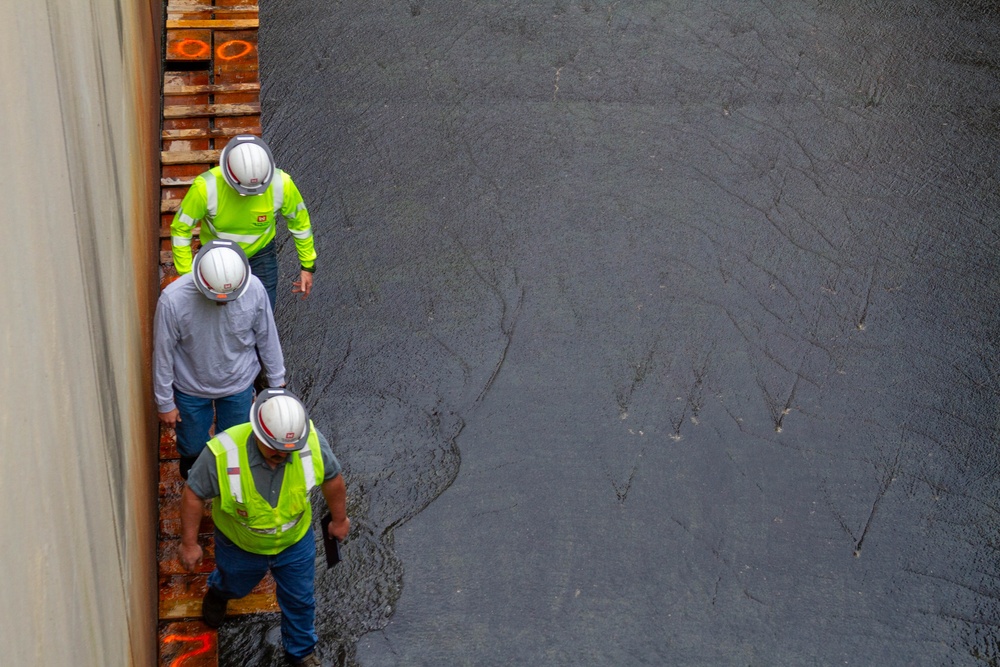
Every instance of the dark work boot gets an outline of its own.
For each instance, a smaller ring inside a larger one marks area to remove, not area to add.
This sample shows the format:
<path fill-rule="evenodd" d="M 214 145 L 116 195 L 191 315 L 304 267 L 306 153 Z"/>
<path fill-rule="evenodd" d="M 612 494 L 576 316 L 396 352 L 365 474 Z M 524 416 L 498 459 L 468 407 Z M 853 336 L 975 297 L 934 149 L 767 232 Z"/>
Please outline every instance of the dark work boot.
<path fill-rule="evenodd" d="M 208 626 L 216 629 L 220 627 L 225 618 L 228 601 L 220 596 L 213 588 L 209 587 L 203 599 L 202 611 L 203 621 Z"/>

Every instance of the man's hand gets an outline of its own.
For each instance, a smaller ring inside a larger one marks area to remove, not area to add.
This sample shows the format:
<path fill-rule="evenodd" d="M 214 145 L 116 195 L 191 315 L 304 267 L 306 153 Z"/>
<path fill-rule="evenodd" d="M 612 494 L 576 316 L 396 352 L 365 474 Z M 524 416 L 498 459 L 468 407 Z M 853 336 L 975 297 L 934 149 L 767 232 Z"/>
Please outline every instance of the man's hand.
<path fill-rule="evenodd" d="M 346 486 L 342 475 L 338 473 L 335 477 L 325 480 L 321 487 L 327 505 L 330 510 L 332 519 L 328 529 L 329 535 L 342 541 L 347 537 L 350 527 L 350 522 L 346 510 Z"/>
<path fill-rule="evenodd" d="M 176 408 L 168 412 L 158 413 L 159 420 L 166 426 L 170 428 L 175 428 L 177 423 L 181 421 L 179 414 L 179 410 Z"/>
<path fill-rule="evenodd" d="M 302 295 L 301 299 L 305 299 L 311 293 L 313 282 L 313 273 L 303 270 L 300 273 L 300 279 L 297 281 L 293 281 L 292 293 L 301 293 Z"/>
<path fill-rule="evenodd" d="M 349 533 L 350 527 L 350 520 L 345 516 L 342 521 L 338 522 L 335 518 L 329 525 L 328 530 L 330 536 L 342 541 L 346 538 Z"/>
<path fill-rule="evenodd" d="M 178 553 L 181 564 L 187 571 L 192 572 L 202 560 L 203 552 L 198 542 L 198 531 L 205 506 L 205 502 L 196 495 L 186 483 L 181 493 L 180 503 L 181 539 Z"/>
<path fill-rule="evenodd" d="M 202 561 L 203 555 L 203 551 L 200 545 L 196 542 L 193 544 L 186 544 L 182 542 L 179 548 L 179 556 L 182 566 L 189 572 L 194 572 L 196 568 Z"/>

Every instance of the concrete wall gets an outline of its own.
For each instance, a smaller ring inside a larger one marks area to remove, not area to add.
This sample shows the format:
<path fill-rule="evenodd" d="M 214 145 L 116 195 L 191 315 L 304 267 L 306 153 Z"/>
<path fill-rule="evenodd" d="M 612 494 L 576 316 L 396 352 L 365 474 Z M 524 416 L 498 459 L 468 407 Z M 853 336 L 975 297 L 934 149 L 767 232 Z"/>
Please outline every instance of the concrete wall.
<path fill-rule="evenodd" d="M 0 10 L 0 51 L 5 73 L 0 79 L 0 181 L 4 186 L 0 259 L 3 355 L 0 386 L 0 498 L 0 643 L 3 665 L 156 665 L 156 433 L 149 389 L 149 330 L 157 291 L 155 269 L 157 210 L 161 3 L 155 0 L 8 0 Z"/>

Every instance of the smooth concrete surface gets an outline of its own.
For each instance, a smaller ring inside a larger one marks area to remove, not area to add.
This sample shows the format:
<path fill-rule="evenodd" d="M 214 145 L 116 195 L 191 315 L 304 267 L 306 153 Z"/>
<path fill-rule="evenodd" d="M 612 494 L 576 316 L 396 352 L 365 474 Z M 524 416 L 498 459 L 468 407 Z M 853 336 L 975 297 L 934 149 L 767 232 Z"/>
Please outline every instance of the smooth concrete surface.
<path fill-rule="evenodd" d="M 149 389 L 149 331 L 156 290 L 155 268 L 158 176 L 159 78 L 162 5 L 154 0 L 2 0 L 0 52 L 5 71 L 0 80 L 0 179 L 5 187 L 0 267 L 4 355 L 0 385 L 0 432 L 4 456 L 0 479 L 5 508 L 0 514 L 0 663 L 7 665 L 156 665 L 155 481 L 156 434 Z"/>

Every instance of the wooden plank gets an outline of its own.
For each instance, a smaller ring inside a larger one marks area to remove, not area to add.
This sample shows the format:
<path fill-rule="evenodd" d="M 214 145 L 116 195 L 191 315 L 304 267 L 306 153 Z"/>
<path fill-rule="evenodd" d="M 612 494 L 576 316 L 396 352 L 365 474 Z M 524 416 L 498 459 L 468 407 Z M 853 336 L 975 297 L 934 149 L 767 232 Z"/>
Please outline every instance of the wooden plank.
<path fill-rule="evenodd" d="M 209 12 L 216 15 L 221 14 L 259 12 L 259 5 L 255 4 L 250 4 L 227 6 L 221 6 L 209 4 L 204 4 L 188 2 L 181 2 L 176 0 L 167 4 L 167 15 L 177 13 L 202 13 Z"/>
<path fill-rule="evenodd" d="M 180 207 L 182 199 L 167 199 L 165 200 L 161 200 L 160 205 L 160 213 L 172 213 L 177 211 Z"/>
<path fill-rule="evenodd" d="M 183 129 L 163 130 L 160 137 L 165 140 L 193 139 L 198 138 L 226 138 L 235 136 L 241 134 L 254 134 L 258 136 L 262 135 L 262 128 L 258 125 L 246 127 L 245 126 L 233 127 L 221 127 L 202 129 L 197 128 Z"/>
<path fill-rule="evenodd" d="M 229 116 L 256 115 L 260 113 L 260 106 L 258 102 L 251 104 L 220 104 L 198 105 L 165 105 L 163 111 L 164 119 L 191 118 L 211 116 Z"/>
<path fill-rule="evenodd" d="M 214 32 L 214 83 L 221 84 L 259 82 L 257 41 L 258 37 L 258 30 L 237 32 Z"/>
<path fill-rule="evenodd" d="M 183 187 L 188 186 L 192 183 L 194 178 L 206 170 L 199 164 L 180 164 L 178 165 L 162 165 L 161 174 L 161 184 L 170 187 Z"/>
<path fill-rule="evenodd" d="M 170 78 L 170 72 L 165 75 L 164 95 L 171 96 L 223 93 L 259 93 L 260 89 L 260 82 L 255 82 L 201 85 L 184 85 Z"/>
<path fill-rule="evenodd" d="M 252 9 L 253 14 L 246 13 L 246 10 L 251 8 L 247 7 L 248 0 L 216 0 L 216 6 L 221 8 L 224 7 L 232 12 L 232 16 L 235 17 L 239 16 L 247 18 L 254 18 L 256 15 L 257 9 Z"/>
<path fill-rule="evenodd" d="M 160 183 L 161 187 L 175 188 L 180 188 L 192 185 L 194 179 L 198 174 L 188 176 L 169 176 L 161 175 Z"/>
<path fill-rule="evenodd" d="M 208 30 L 167 30 L 166 59 L 167 63 L 174 61 L 210 61 L 212 57 L 212 32 Z"/>
<path fill-rule="evenodd" d="M 159 577 L 159 616 L 161 620 L 196 619 L 201 617 L 201 604 L 207 585 L 207 574 L 187 575 L 164 575 Z M 229 601 L 227 608 L 227 615 L 241 615 L 265 612 L 280 612 L 274 592 L 276 587 L 269 572 L 264 578 L 246 597 Z"/>
<path fill-rule="evenodd" d="M 215 3 L 211 0 L 167 0 L 168 7 L 173 6 L 182 11 L 211 11 L 213 8 Z"/>
<path fill-rule="evenodd" d="M 213 149 L 215 150 L 193 151 L 161 151 L 161 163 L 170 165 L 177 164 L 210 164 L 214 167 L 219 161 L 221 150 Z"/>
<path fill-rule="evenodd" d="M 178 20 L 172 20 L 168 19 L 165 26 L 169 30 L 198 29 L 221 30 L 238 30 L 255 29 L 259 27 L 259 19 L 200 19 L 188 20 L 184 19 Z"/>

